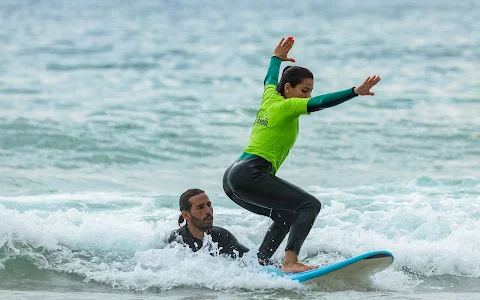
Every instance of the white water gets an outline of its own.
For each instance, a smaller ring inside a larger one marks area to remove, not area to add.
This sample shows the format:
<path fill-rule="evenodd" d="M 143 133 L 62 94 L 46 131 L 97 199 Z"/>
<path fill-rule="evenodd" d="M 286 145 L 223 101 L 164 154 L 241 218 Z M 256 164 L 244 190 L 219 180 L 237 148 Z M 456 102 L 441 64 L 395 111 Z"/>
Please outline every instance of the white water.
<path fill-rule="evenodd" d="M 222 196 L 210 195 L 214 206 L 215 225 L 228 229 L 252 251 L 238 261 L 210 256 L 206 249 L 195 253 L 180 245 L 168 246 L 163 243 L 164 236 L 177 227 L 178 210 L 162 206 L 153 195 L 129 195 L 101 193 L 61 194 L 42 196 L 2 197 L 1 201 L 9 206 L 0 205 L 0 251 L 6 254 L 0 261 L 2 265 L 15 258 L 24 258 L 34 263 L 38 268 L 79 275 L 83 280 L 103 283 L 118 289 L 146 290 L 152 288 L 169 289 L 182 286 L 201 287 L 216 290 L 243 288 L 250 290 L 263 289 L 305 289 L 302 285 L 283 278 L 271 278 L 256 264 L 255 251 L 270 223 L 269 219 L 234 208 L 227 208 L 228 201 Z M 393 266 L 374 278 L 371 288 L 392 291 L 413 291 L 422 287 L 422 281 L 415 276 L 449 275 L 476 278 L 480 277 L 480 243 L 477 238 L 480 234 L 480 210 L 476 204 L 480 196 L 449 197 L 449 184 L 437 183 L 436 187 L 422 185 L 422 178 L 414 182 L 391 185 L 365 186 L 343 189 L 312 188 L 312 192 L 320 199 L 337 199 L 330 201 L 324 200 L 322 210 L 302 250 L 301 260 L 321 265 L 331 263 L 370 251 L 390 250 L 396 258 Z M 478 183 L 472 181 L 470 191 L 478 192 Z M 281 259 L 281 250 L 274 256 Z M 176 203 L 176 197 L 171 197 L 171 202 Z M 59 209 L 50 211 L 52 205 Z"/>

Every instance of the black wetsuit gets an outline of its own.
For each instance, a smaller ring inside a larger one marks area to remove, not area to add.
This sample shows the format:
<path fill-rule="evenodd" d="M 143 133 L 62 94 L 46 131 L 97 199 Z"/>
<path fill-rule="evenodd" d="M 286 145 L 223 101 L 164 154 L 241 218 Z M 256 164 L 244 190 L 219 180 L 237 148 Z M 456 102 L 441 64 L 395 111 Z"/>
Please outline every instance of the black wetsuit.
<path fill-rule="evenodd" d="M 270 173 L 273 165 L 258 155 L 244 160 L 238 160 L 228 168 L 224 175 L 223 186 L 226 193 L 233 201 L 242 207 L 254 213 L 269 217 L 274 221 L 267 232 L 256 255 L 267 264 L 271 264 L 270 259 L 290 230 L 290 235 L 285 250 L 292 250 L 298 254 L 302 245 L 310 230 L 321 208 L 321 203 L 315 197 L 296 186 Z"/>
<path fill-rule="evenodd" d="M 235 236 L 227 230 L 220 227 L 214 226 L 209 230 L 205 233 L 211 235 L 212 241 L 218 243 L 219 254 L 226 254 L 232 257 L 242 257 L 244 253 L 249 251 L 249 249 L 243 245 L 239 243 Z M 195 237 L 191 234 L 186 225 L 173 231 L 170 235 L 167 240 L 168 243 L 171 243 L 175 241 L 181 243 L 188 245 L 194 252 L 198 251 L 203 245 L 203 240 Z"/>

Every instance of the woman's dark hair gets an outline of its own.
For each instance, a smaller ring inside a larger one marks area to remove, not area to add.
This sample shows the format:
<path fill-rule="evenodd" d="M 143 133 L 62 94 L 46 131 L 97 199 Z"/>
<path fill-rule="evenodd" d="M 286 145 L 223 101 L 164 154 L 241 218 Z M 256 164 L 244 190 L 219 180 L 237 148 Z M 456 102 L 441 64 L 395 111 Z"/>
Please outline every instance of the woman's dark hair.
<path fill-rule="evenodd" d="M 204 191 L 200 189 L 189 189 L 183 193 L 180 197 L 179 202 L 180 212 L 185 211 L 183 210 L 190 212 L 191 208 L 191 204 L 189 200 L 190 198 L 200 194 L 204 193 Z M 178 225 L 180 226 L 185 220 L 182 215 L 181 213 L 178 219 Z"/>
<path fill-rule="evenodd" d="M 281 79 L 276 89 L 278 93 L 284 96 L 284 88 L 286 83 L 290 83 L 290 85 L 294 88 L 306 78 L 314 79 L 312 72 L 306 68 L 297 66 L 286 66 L 283 71 Z"/>

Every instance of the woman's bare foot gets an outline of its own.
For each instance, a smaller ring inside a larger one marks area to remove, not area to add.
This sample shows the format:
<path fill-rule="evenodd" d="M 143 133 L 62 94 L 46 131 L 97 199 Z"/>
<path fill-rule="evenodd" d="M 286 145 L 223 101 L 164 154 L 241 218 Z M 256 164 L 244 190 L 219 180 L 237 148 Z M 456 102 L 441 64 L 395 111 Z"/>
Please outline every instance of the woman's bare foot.
<path fill-rule="evenodd" d="M 292 262 L 294 263 L 284 264 L 283 264 L 281 268 L 281 272 L 286 273 L 297 273 L 315 269 L 319 267 L 317 266 L 308 266 L 299 262 Z"/>
<path fill-rule="evenodd" d="M 281 272 L 286 273 L 297 273 L 315 269 L 319 267 L 320 266 L 309 266 L 298 262 L 298 258 L 297 254 L 293 251 L 287 250 L 285 253 L 285 259 L 281 268 Z"/>

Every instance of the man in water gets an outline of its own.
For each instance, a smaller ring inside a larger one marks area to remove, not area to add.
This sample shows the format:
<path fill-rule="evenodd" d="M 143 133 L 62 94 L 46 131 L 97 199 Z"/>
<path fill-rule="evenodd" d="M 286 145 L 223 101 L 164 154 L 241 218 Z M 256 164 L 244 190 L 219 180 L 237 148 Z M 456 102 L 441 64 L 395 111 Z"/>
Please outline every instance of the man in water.
<path fill-rule="evenodd" d="M 232 257 L 242 257 L 243 253 L 248 252 L 248 248 L 238 242 L 234 235 L 224 228 L 213 226 L 213 208 L 210 200 L 203 190 L 197 189 L 189 189 L 180 196 L 179 203 L 181 213 L 178 220 L 180 228 L 172 231 L 167 240 L 168 243 L 177 242 L 188 245 L 194 252 L 198 251 L 203 245 L 203 239 L 206 234 L 210 235 L 213 242 L 218 243 L 219 254 L 226 254 Z M 182 226 L 185 220 L 186 224 Z"/>

